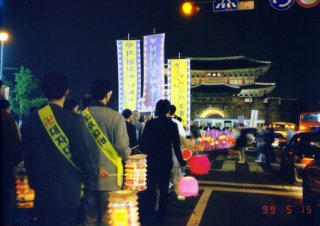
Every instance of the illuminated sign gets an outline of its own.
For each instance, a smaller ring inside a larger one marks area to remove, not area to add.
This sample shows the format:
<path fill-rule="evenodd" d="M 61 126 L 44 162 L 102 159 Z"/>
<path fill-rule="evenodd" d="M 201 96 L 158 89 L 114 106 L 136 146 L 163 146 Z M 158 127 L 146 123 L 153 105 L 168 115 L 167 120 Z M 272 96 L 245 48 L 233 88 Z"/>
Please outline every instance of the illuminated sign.
<path fill-rule="evenodd" d="M 144 36 L 144 80 L 143 95 L 142 106 L 143 110 L 153 111 L 158 100 L 163 99 L 164 97 L 164 46 L 165 34 L 158 34 L 156 35 Z"/>
<path fill-rule="evenodd" d="M 136 110 L 134 109 L 140 110 L 141 85 L 141 64 L 140 41 L 138 40 L 117 40 L 118 65 L 119 89 L 119 112 L 122 112 L 122 110 L 127 109 Z"/>

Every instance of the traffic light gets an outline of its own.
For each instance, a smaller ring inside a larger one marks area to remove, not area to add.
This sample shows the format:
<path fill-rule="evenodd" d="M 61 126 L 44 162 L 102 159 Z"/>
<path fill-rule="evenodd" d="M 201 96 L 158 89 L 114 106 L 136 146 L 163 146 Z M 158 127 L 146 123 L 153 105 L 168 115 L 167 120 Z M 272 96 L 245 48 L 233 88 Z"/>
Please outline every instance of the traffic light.
<path fill-rule="evenodd" d="M 187 16 L 191 16 L 196 13 L 200 11 L 200 9 L 199 5 L 193 2 L 184 2 L 181 7 L 181 11 L 183 15 Z"/>

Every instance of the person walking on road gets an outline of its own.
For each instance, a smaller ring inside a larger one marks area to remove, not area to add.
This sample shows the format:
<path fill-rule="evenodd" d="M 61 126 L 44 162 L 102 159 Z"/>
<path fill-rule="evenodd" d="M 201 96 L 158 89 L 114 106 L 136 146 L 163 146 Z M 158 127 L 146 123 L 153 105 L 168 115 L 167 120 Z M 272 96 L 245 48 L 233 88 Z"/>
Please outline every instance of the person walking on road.
<path fill-rule="evenodd" d="M 171 173 L 173 167 L 172 154 L 172 147 L 173 149 L 178 161 L 182 167 L 186 165 L 186 161 L 183 160 L 180 145 L 179 134 L 177 124 L 172 121 L 168 116 L 170 108 L 170 101 L 160 99 L 156 105 L 156 113 L 157 117 L 148 121 L 147 122 L 143 132 L 141 149 L 143 153 L 147 154 L 147 160 L 148 164 L 147 169 L 147 186 L 145 204 L 146 204 L 145 209 L 144 216 L 147 216 L 152 219 L 156 217 L 157 221 L 163 222 L 165 217 L 168 199 L 168 190 Z M 160 193 L 159 198 L 159 207 L 157 211 L 155 209 L 157 193 L 157 186 Z"/>

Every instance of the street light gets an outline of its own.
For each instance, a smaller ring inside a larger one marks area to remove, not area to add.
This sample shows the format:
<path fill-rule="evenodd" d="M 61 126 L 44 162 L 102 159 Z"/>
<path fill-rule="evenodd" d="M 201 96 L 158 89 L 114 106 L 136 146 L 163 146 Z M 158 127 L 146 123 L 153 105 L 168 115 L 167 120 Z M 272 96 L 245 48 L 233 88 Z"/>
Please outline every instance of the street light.
<path fill-rule="evenodd" d="M 8 33 L 4 32 L 0 32 L 1 49 L 0 62 L 0 80 L 2 80 L 3 76 L 3 56 L 4 42 L 8 40 L 9 36 Z"/>
<path fill-rule="evenodd" d="M 184 2 L 181 6 L 181 11 L 183 15 L 187 16 L 191 16 L 196 13 L 200 11 L 200 8 L 198 3 L 194 2 Z"/>

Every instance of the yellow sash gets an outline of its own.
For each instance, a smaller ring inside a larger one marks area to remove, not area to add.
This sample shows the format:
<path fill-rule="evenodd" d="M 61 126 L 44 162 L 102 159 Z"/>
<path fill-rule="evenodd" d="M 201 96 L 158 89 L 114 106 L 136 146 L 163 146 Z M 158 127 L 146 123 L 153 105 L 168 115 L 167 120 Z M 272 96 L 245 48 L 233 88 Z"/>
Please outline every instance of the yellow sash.
<path fill-rule="evenodd" d="M 48 105 L 38 111 L 38 114 L 40 118 L 42 123 L 44 126 L 51 139 L 55 145 L 61 153 L 69 162 L 72 166 L 78 170 L 80 170 L 79 169 L 76 164 L 72 161 L 72 156 L 70 150 L 69 141 L 67 137 L 62 130 L 55 118 L 51 108 L 50 105 Z"/>
<path fill-rule="evenodd" d="M 95 120 L 92 116 L 88 108 L 87 108 L 82 111 L 82 112 L 85 122 L 89 130 L 97 145 L 101 151 L 113 164 L 117 169 L 117 182 L 118 186 L 122 186 L 122 181 L 123 169 L 122 160 L 119 156 L 117 152 L 106 136 L 102 131 L 99 126 Z"/>

